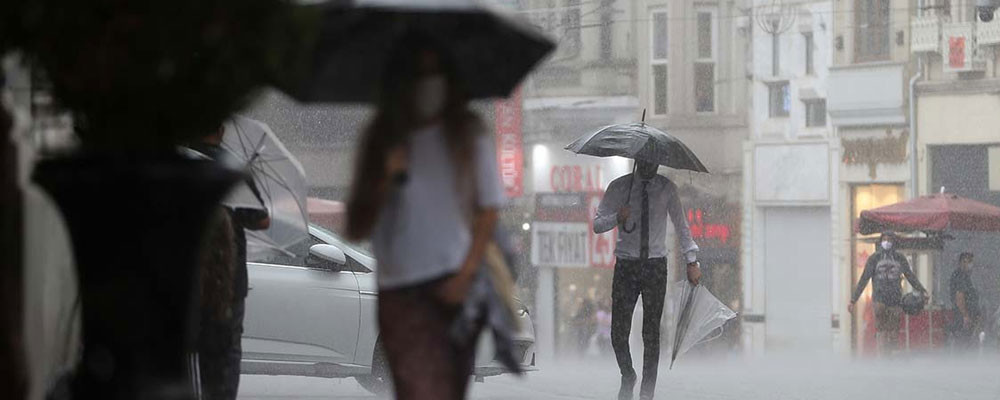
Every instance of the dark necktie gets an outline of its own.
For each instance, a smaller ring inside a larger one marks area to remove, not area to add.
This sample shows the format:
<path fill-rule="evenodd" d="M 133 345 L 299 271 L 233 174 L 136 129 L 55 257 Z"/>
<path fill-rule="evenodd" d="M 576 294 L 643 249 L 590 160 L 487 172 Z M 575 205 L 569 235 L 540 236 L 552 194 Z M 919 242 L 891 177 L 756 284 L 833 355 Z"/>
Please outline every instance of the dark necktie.
<path fill-rule="evenodd" d="M 640 259 L 645 260 L 649 257 L 649 196 L 647 191 L 648 181 L 643 181 L 641 196 L 641 215 L 640 248 Z"/>

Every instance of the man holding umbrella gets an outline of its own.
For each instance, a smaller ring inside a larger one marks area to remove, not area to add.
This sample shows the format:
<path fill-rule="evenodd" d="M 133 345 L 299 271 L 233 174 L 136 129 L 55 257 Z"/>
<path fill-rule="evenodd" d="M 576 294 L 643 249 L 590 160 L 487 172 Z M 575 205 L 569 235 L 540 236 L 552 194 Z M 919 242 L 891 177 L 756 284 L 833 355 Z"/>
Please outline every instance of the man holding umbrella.
<path fill-rule="evenodd" d="M 687 262 L 687 277 L 696 286 L 701 276 L 697 255 L 698 247 L 692 238 L 682 206 L 677 194 L 677 187 L 671 180 L 657 173 L 658 164 L 646 161 L 636 160 L 636 171 L 611 182 L 598 209 L 594 224 L 594 233 L 604 233 L 618 226 L 619 232 L 615 251 L 616 263 L 612 286 L 612 344 L 622 376 L 619 399 L 631 399 L 636 378 L 628 343 L 634 308 L 641 293 L 643 304 L 643 320 L 642 335 L 644 347 L 643 364 L 643 376 L 640 392 L 640 399 L 653 399 L 658 368 L 660 339 L 660 318 L 663 310 L 667 278 L 667 260 L 666 231 L 668 217 L 672 220 Z"/>

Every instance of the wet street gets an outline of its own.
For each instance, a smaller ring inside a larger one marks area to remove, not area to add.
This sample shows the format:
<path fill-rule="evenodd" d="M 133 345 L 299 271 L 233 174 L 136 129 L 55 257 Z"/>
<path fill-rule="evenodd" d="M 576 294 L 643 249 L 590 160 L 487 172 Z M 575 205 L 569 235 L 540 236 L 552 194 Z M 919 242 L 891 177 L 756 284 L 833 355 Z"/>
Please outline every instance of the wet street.
<path fill-rule="evenodd" d="M 673 371 L 667 370 L 665 363 L 661 368 L 656 399 L 716 400 L 721 399 L 801 400 L 877 399 L 894 400 L 1000 400 L 1000 381 L 997 377 L 1000 359 L 969 358 L 960 360 L 909 359 L 892 362 L 851 362 L 844 360 L 820 361 L 816 359 L 799 358 L 794 360 L 749 360 L 695 361 L 677 365 Z M 617 372 L 611 360 L 589 360 L 584 362 L 558 364 L 529 374 L 526 378 L 494 377 L 472 386 L 470 399 L 616 399 L 618 381 Z M 351 379 L 326 379 L 291 377 L 244 376 L 239 399 L 375 399 Z"/>

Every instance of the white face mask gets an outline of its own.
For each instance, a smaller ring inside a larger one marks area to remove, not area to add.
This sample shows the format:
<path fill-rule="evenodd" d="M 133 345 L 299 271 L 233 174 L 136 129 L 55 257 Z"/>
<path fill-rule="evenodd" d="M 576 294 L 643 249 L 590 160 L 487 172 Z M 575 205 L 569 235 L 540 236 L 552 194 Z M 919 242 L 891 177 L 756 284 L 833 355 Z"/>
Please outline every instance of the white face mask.
<path fill-rule="evenodd" d="M 892 249 L 893 245 L 893 243 L 889 241 L 882 241 L 881 244 L 882 248 L 886 250 L 888 250 Z"/>
<path fill-rule="evenodd" d="M 416 108 L 417 116 L 424 119 L 430 119 L 440 115 L 444 108 L 447 95 L 447 84 L 443 75 L 432 75 L 421 79 L 416 83 L 414 104 Z"/>

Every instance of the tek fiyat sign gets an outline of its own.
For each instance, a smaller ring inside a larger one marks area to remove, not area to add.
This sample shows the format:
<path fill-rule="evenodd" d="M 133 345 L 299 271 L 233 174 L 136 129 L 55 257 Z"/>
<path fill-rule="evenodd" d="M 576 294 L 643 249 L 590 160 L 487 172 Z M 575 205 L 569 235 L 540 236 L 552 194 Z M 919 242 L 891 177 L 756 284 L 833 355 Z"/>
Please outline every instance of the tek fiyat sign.
<path fill-rule="evenodd" d="M 507 99 L 500 100 L 495 103 L 496 150 L 499 169 L 506 196 L 510 198 L 520 197 L 523 193 L 523 167 L 522 118 L 522 102 L 520 88 Z"/>
<path fill-rule="evenodd" d="M 614 243 L 616 239 L 616 231 L 599 234 L 593 233 L 593 218 L 602 197 L 600 193 L 542 193 L 536 197 L 535 220 L 532 226 L 532 238 L 531 259 L 533 265 L 541 267 L 581 268 L 589 267 L 602 268 L 612 268 L 614 264 Z"/>

